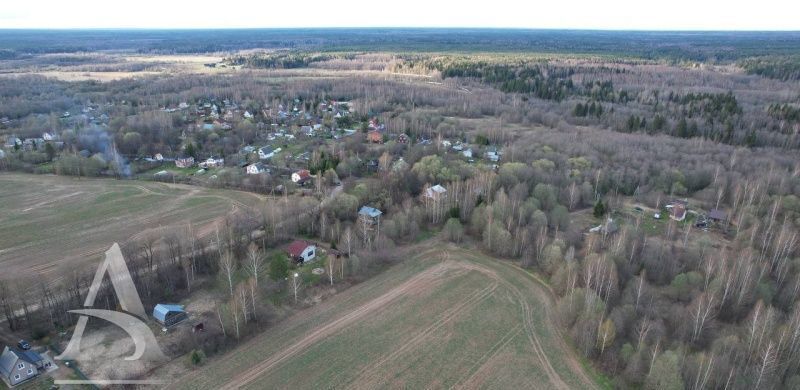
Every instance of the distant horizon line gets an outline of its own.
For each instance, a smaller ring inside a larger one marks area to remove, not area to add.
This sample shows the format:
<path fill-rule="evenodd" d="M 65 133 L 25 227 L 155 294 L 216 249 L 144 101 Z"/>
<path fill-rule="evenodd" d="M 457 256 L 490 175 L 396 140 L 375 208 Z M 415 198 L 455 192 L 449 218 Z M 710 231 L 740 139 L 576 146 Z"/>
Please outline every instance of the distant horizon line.
<path fill-rule="evenodd" d="M 565 31 L 588 32 L 643 32 L 666 33 L 735 33 L 739 32 L 760 33 L 800 33 L 800 28 L 796 29 L 733 29 L 729 30 L 721 29 L 650 29 L 628 28 L 581 28 L 567 27 L 563 28 L 541 27 L 495 27 L 455 26 L 451 27 L 435 26 L 327 26 L 300 26 L 298 27 L 58 27 L 54 28 L 46 27 L 0 27 L 0 31 L 135 31 L 196 31 L 249 30 L 296 30 L 300 31 L 305 30 L 387 30 L 391 29 L 404 30 L 488 30 L 523 31 Z"/>

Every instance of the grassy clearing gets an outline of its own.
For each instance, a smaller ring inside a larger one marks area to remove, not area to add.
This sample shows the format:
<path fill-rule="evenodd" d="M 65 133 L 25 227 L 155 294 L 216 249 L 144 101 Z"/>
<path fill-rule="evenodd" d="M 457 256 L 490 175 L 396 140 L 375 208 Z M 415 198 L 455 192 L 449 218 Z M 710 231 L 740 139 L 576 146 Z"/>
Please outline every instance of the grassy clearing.
<path fill-rule="evenodd" d="M 242 192 L 217 190 L 171 184 L 101 179 L 82 179 L 44 175 L 0 174 L 0 264 L 4 271 L 0 275 L 5 280 L 39 279 L 53 282 L 65 277 L 71 277 L 71 271 L 99 260 L 101 254 L 114 242 L 121 242 L 150 233 L 164 234 L 179 226 L 191 223 L 198 232 L 234 210 L 257 205 L 262 201 L 258 196 Z"/>
<path fill-rule="evenodd" d="M 301 312 L 233 351 L 212 361 L 202 370 L 177 379 L 172 386 L 178 388 L 218 388 L 227 386 L 250 388 L 431 388 L 447 387 L 544 388 L 589 388 L 598 386 L 586 373 L 580 361 L 563 340 L 554 322 L 550 294 L 531 275 L 507 263 L 488 258 L 479 253 L 429 240 L 416 248 L 412 257 L 373 278 L 334 297 L 315 307 Z"/>

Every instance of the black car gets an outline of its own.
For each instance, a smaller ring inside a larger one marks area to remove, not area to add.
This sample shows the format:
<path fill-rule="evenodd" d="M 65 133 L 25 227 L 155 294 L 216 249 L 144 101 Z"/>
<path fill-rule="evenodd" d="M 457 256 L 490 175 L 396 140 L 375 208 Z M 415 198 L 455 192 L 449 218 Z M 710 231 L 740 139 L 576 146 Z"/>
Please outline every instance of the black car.
<path fill-rule="evenodd" d="M 20 349 L 24 350 L 28 350 L 32 347 L 31 346 L 28 342 L 24 340 L 20 340 L 17 345 Z"/>

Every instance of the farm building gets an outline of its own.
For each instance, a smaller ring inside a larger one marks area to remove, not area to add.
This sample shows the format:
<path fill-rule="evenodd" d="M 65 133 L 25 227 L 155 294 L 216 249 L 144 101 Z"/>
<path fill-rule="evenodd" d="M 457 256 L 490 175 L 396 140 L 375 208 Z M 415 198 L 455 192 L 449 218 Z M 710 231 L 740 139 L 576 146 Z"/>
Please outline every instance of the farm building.
<path fill-rule="evenodd" d="M 289 256 L 294 260 L 300 263 L 308 262 L 314 259 L 316 254 L 316 247 L 314 244 L 304 241 L 300 240 L 296 240 L 287 246 L 286 251 Z"/>
<path fill-rule="evenodd" d="M 13 386 L 34 378 L 38 375 L 40 369 L 46 369 L 50 367 L 52 363 L 44 358 L 38 353 L 32 350 L 22 351 L 14 348 L 10 348 L 6 346 L 0 356 L 0 375 L 9 386 Z"/>
<path fill-rule="evenodd" d="M 187 319 L 188 316 L 182 305 L 172 304 L 157 304 L 154 308 L 153 313 L 153 317 L 161 324 L 168 327 L 179 323 Z"/>

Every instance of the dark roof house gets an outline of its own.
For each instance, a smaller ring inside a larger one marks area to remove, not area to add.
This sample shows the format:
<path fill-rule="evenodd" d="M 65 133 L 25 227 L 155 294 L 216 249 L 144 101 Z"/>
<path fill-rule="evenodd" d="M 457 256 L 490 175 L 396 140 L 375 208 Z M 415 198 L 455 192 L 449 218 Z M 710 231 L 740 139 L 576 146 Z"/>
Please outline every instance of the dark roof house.
<path fill-rule="evenodd" d="M 26 351 L 22 351 L 15 348 L 10 348 L 6 346 L 0 356 L 0 376 L 9 387 L 16 385 L 34 378 L 39 374 L 39 368 L 43 369 L 51 363 L 45 363 L 45 359 L 36 352 L 30 350 Z"/>

